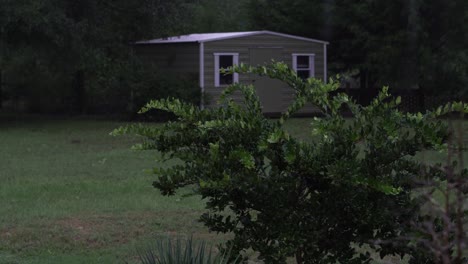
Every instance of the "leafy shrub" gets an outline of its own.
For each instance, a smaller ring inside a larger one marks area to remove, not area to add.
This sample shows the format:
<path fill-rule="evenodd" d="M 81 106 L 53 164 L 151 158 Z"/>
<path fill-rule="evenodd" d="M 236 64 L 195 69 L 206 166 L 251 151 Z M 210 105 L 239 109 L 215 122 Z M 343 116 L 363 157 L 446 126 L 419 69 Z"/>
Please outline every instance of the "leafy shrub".
<path fill-rule="evenodd" d="M 421 213 L 421 221 L 415 224 L 415 236 L 409 238 L 417 241 L 428 251 L 433 255 L 433 262 L 443 264 L 455 264 L 468 263 L 468 233 L 465 231 L 468 226 L 468 181 L 468 170 L 464 164 L 464 151 L 466 151 L 463 138 L 465 132 L 462 128 L 463 121 L 458 120 L 456 130 L 453 124 L 454 120 L 449 120 L 448 122 L 451 131 L 451 135 L 447 143 L 447 161 L 443 166 L 440 164 L 433 165 L 433 170 L 442 171 L 445 177 L 442 181 L 429 175 L 422 175 L 421 188 L 416 193 L 427 202 L 424 207 Z M 463 111 L 460 116 L 461 120 L 465 120 Z"/>
<path fill-rule="evenodd" d="M 201 96 L 197 74 L 187 74 L 183 76 L 167 73 L 162 71 L 158 67 L 142 63 L 138 65 L 135 75 L 130 83 L 133 97 L 133 107 L 135 112 L 142 107 L 148 102 L 149 98 L 154 99 L 161 99 L 170 97 L 177 98 L 185 102 L 197 105 L 199 105 Z M 150 113 L 146 113 L 147 117 Z"/>
<path fill-rule="evenodd" d="M 147 103 L 150 98 L 157 99 L 172 97 L 178 98 L 188 103 L 199 104 L 201 96 L 197 74 L 187 74 L 183 77 L 167 74 L 161 69 L 150 64 L 141 62 L 139 58 L 131 56 L 112 58 L 96 54 L 94 61 L 86 71 L 82 71 L 82 84 L 78 85 L 76 73 L 77 69 L 73 67 L 69 69 L 57 69 L 35 62 L 49 59 L 39 57 L 34 59 L 30 53 L 23 56 L 15 56 L 16 60 L 8 65 L 3 71 L 4 78 L 3 82 L 8 82 L 8 86 L 4 87 L 4 100 L 9 99 L 13 105 L 25 104 L 25 109 L 14 109 L 42 113 L 65 113 L 123 115 L 128 114 L 135 115 L 138 110 Z M 155 113 L 147 113 L 146 118 L 167 118 L 167 114 Z M 55 65 L 55 60 L 50 65 Z"/>
<path fill-rule="evenodd" d="M 201 96 L 196 74 L 188 74 L 184 76 L 178 76 L 164 72 L 159 68 L 148 63 L 143 63 L 137 58 L 131 58 L 126 61 L 118 63 L 108 63 L 100 69 L 102 76 L 95 77 L 96 81 L 91 83 L 89 107 L 91 112 L 100 113 L 115 113 L 119 114 L 126 113 L 132 114 L 135 118 L 135 113 L 151 99 L 160 99 L 170 97 L 177 98 L 185 102 L 199 105 Z M 151 119 L 167 119 L 167 113 L 162 113 L 156 110 L 145 113 L 144 118 Z"/>
<path fill-rule="evenodd" d="M 411 263 L 426 263 L 432 258 L 415 243 L 381 243 L 378 247 L 374 241 L 392 241 L 411 232 L 412 223 L 419 221 L 418 211 L 421 201 L 413 197 L 414 180 L 423 168 L 414 157 L 418 151 L 442 148 L 447 137 L 446 125 L 435 118 L 454 109 L 450 105 L 425 114 L 401 113 L 397 108 L 401 98 L 391 98 L 386 88 L 366 107 L 357 105 L 345 94 L 332 95 L 339 85 L 332 81 L 326 84 L 316 79 L 302 80 L 284 64 L 278 63 L 270 66 L 260 67 L 237 66 L 233 71 L 262 75 L 281 80 L 295 90 L 296 99 L 277 122 L 264 118 L 254 87 L 237 84 L 231 86 L 224 91 L 222 98 L 223 107 L 204 110 L 176 99 L 151 101 L 140 112 L 158 109 L 174 113 L 178 120 L 157 128 L 139 125 L 120 128 L 115 133 L 134 133 L 147 137 L 141 148 L 158 150 L 168 158 L 176 158 L 184 161 L 171 168 L 154 168 L 157 178 L 153 185 L 166 195 L 173 195 L 178 188 L 193 184 L 206 201 L 209 211 L 200 218 L 212 231 L 235 234 L 228 244 L 236 252 L 251 248 L 259 253 L 266 263 L 285 263 L 287 257 L 295 257 L 298 263 L 370 263 L 371 255 L 358 250 L 360 246 L 367 244 L 382 256 L 397 254 L 412 254 Z M 301 141 L 288 134 L 282 126 L 289 116 L 304 106 L 306 102 L 314 104 L 323 114 L 323 118 L 315 118 L 311 125 L 311 141 Z M 229 95 L 238 90 L 244 95 L 244 103 L 240 105 L 229 99 Z M 341 107 L 348 107 L 355 118 L 346 121 L 340 114 Z"/>
<path fill-rule="evenodd" d="M 161 238 L 156 241 L 154 246 L 139 252 L 139 256 L 141 264 L 222 264 L 237 263 L 240 258 L 239 256 L 232 261 L 230 261 L 230 252 L 223 254 L 213 254 L 213 248 L 207 246 L 206 242 L 203 241 L 198 243 L 193 241 L 193 236 L 186 240 L 179 238 L 174 240 L 169 238 Z"/>

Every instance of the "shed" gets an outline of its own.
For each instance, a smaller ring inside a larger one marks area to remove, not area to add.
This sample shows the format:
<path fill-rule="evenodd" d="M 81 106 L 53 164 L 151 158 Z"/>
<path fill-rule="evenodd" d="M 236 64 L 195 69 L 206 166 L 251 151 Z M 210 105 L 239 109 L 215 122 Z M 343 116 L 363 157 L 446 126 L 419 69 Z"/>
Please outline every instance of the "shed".
<path fill-rule="evenodd" d="M 327 48 L 328 42 L 309 38 L 268 31 L 251 31 L 245 32 L 210 33 L 185 35 L 135 42 L 136 53 L 142 58 L 155 64 L 161 69 L 176 75 L 196 75 L 202 93 L 208 100 L 202 101 L 201 107 L 210 107 L 215 105 L 224 87 L 235 82 L 239 82 L 248 84 L 253 83 L 260 98 L 264 113 L 270 114 L 284 112 L 293 98 L 293 90 L 280 82 L 263 77 L 247 75 L 222 75 L 219 70 L 240 63 L 256 66 L 271 62 L 272 60 L 285 62 L 303 78 L 315 77 L 323 80 L 327 80 Z M 308 106 L 300 112 L 306 113 L 314 111 L 314 107 Z"/>

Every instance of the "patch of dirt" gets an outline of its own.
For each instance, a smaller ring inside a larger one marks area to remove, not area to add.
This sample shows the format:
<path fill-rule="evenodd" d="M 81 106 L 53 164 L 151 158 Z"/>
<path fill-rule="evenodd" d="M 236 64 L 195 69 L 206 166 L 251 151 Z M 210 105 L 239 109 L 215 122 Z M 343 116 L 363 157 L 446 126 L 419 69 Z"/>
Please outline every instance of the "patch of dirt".
<path fill-rule="evenodd" d="M 81 142 L 81 140 L 79 139 L 72 139 L 70 142 L 73 144 L 80 144 Z"/>
<path fill-rule="evenodd" d="M 6 228 L 2 228 L 4 229 L 0 229 L 0 239 L 2 240 L 10 238 L 13 236 L 14 229 Z"/>
<path fill-rule="evenodd" d="M 219 241 L 220 237 L 213 233 L 204 232 L 201 224 L 196 221 L 200 212 L 192 211 L 176 211 L 174 212 L 166 212 L 162 215 L 156 212 L 140 212 L 120 214 L 119 215 L 113 214 L 91 215 L 68 217 L 52 220 L 42 220 L 23 226 L 12 226 L 8 228 L 0 229 L 0 246 L 4 246 L 12 250 L 23 250 L 46 247 L 59 248 L 62 250 L 70 250 L 79 248 L 84 249 L 96 249 L 129 243 L 134 240 L 159 235 L 164 235 L 175 237 L 179 235 L 186 236 L 189 230 L 197 230 L 193 235 L 194 239 L 201 239 L 207 241 Z M 187 218 L 189 222 L 179 221 L 183 217 Z"/>
<path fill-rule="evenodd" d="M 14 227 L 5 228 L 0 231 L 0 249 L 2 246 L 15 252 L 26 250 L 31 248 L 35 248 L 39 246 L 39 235 L 35 233 L 33 229 L 29 227 L 21 228 Z"/>
<path fill-rule="evenodd" d="M 87 248 L 98 248 L 118 244 L 125 244 L 144 235 L 151 233 L 151 226 L 154 221 L 150 214 L 145 214 L 111 215 L 100 215 L 88 217 L 70 217 L 57 220 L 49 225 L 55 226 L 59 230 L 61 234 L 67 234 L 69 239 L 76 243 L 86 247 Z"/>

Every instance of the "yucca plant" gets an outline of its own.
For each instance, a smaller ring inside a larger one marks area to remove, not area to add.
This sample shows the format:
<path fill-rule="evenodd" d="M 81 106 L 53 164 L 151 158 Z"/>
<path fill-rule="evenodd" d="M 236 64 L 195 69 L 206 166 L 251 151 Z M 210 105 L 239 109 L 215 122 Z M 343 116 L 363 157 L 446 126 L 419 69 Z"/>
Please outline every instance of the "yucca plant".
<path fill-rule="evenodd" d="M 204 241 L 194 241 L 192 236 L 189 239 L 164 237 L 156 239 L 155 243 L 144 250 L 139 250 L 138 253 L 141 264 L 225 264 L 240 263 L 241 258 L 240 256 L 232 257 L 230 250 L 223 254 L 214 252 L 213 246 L 209 245 Z"/>

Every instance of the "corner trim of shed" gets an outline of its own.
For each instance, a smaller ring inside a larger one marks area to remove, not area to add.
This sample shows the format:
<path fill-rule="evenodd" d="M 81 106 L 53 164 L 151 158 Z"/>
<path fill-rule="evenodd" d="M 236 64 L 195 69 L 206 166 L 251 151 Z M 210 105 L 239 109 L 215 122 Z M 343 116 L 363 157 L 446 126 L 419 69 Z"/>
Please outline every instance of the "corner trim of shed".
<path fill-rule="evenodd" d="M 205 88 L 205 82 L 204 77 L 205 73 L 204 56 L 204 44 L 205 43 L 201 42 L 199 44 L 199 85 L 201 90 L 200 107 L 202 109 L 204 109 L 205 105 L 204 106 Z"/>
<path fill-rule="evenodd" d="M 327 83 L 327 77 L 328 79 L 327 74 L 327 44 L 324 44 L 323 50 L 324 49 L 323 53 L 324 63 L 323 62 L 324 68 L 324 77 L 323 82 L 326 83 Z"/>

